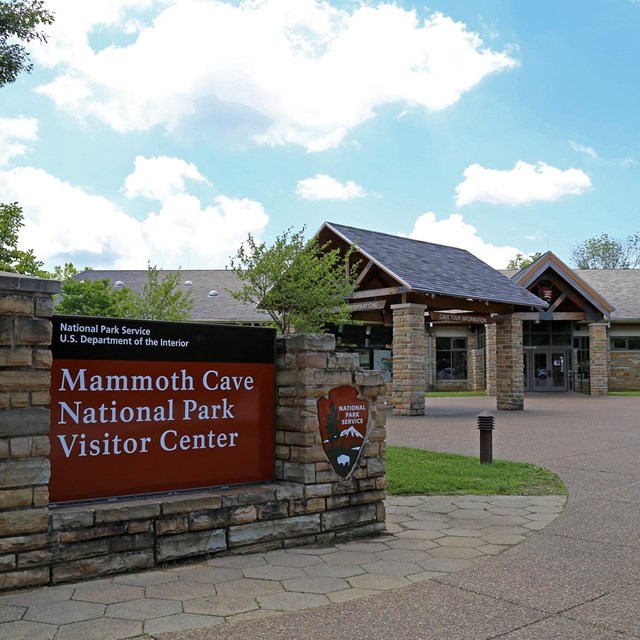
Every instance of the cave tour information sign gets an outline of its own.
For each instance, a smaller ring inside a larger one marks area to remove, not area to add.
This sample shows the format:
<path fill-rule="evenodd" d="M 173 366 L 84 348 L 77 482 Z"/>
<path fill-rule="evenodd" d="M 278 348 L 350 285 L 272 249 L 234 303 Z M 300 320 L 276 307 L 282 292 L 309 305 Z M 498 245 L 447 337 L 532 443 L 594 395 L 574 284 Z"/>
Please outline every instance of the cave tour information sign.
<path fill-rule="evenodd" d="M 50 445 L 51 478 L 49 485 L 51 503 L 158 493 L 273 480 L 275 436 L 275 330 L 269 328 L 60 316 L 53 317 Z"/>

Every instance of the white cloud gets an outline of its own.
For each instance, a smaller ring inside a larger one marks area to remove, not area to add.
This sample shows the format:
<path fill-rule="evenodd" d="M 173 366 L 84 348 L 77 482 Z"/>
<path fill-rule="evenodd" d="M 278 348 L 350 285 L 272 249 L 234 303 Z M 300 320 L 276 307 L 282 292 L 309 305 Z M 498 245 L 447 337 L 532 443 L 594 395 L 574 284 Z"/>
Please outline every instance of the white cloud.
<path fill-rule="evenodd" d="M 477 228 L 464 222 L 463 216 L 457 213 L 451 215 L 445 219 L 438 220 L 435 213 L 428 212 L 421 215 L 416 221 L 409 237 L 415 239 L 465 249 L 494 268 L 499 269 L 505 269 L 510 261 L 519 253 L 526 254 L 523 250 L 508 245 L 500 246 L 485 242 L 478 234 Z"/>
<path fill-rule="evenodd" d="M 363 197 L 367 195 L 363 188 L 351 180 L 343 184 L 333 177 L 323 174 L 317 174 L 313 177 L 298 181 L 296 193 L 301 199 L 316 200 L 346 200 Z"/>
<path fill-rule="evenodd" d="M 517 205 L 541 201 L 554 201 L 566 195 L 580 195 L 591 187 L 591 181 L 588 175 L 579 169 L 562 170 L 540 162 L 533 165 L 519 160 L 511 170 L 497 170 L 484 168 L 478 164 L 471 165 L 464 170 L 464 181 L 456 186 L 456 205 L 461 206 L 477 202 L 497 204 Z"/>
<path fill-rule="evenodd" d="M 617 159 L 605 159 L 600 156 L 593 147 L 582 145 L 570 139 L 569 145 L 573 150 L 586 156 L 591 160 L 598 164 L 609 166 L 624 168 L 632 167 L 637 165 L 637 161 L 633 158 L 629 156 Z"/>
<path fill-rule="evenodd" d="M 149 212 L 143 220 L 138 220 L 105 198 L 63 181 L 40 169 L 22 167 L 0 172 L 0 193 L 9 200 L 18 200 L 24 209 L 25 223 L 20 235 L 20 248 L 33 250 L 48 268 L 70 261 L 80 267 L 87 265 L 97 268 L 145 268 L 148 260 L 164 268 L 222 268 L 249 233 L 260 239 L 269 219 L 260 203 L 247 199 L 236 199 L 224 196 L 217 197 L 211 205 L 202 204 L 199 199 L 186 193 L 173 193 L 164 197 L 158 210 Z"/>
<path fill-rule="evenodd" d="M 20 116 L 16 118 L 0 118 L 0 166 L 7 164 L 14 157 L 26 155 L 30 148 L 22 141 L 32 142 L 37 140 L 38 119 Z"/>
<path fill-rule="evenodd" d="M 570 140 L 569 145 L 572 149 L 578 152 L 583 154 L 592 159 L 597 160 L 599 157 L 597 153 L 594 148 L 576 143 L 575 141 Z"/>
<path fill-rule="evenodd" d="M 159 211 L 150 213 L 142 225 L 145 236 L 154 250 L 172 263 L 193 268 L 204 268 L 211 265 L 212 258 L 218 267 L 228 264 L 228 259 L 246 238 L 249 232 L 258 239 L 269 220 L 261 204 L 248 199 L 236 199 L 223 196 L 216 198 L 214 205 L 204 207 L 196 197 L 186 194 L 180 194 L 171 197 L 164 201 Z"/>
<path fill-rule="evenodd" d="M 207 103 L 211 120 L 216 118 L 215 101 L 205 101 L 214 95 L 220 108 L 235 104 L 250 109 L 266 123 L 255 139 L 263 144 L 298 144 L 314 152 L 338 146 L 351 129 L 374 116 L 377 106 L 398 102 L 433 110 L 446 109 L 489 74 L 512 68 L 518 63 L 506 52 L 488 49 L 477 34 L 467 30 L 465 25 L 437 12 L 422 22 L 414 12 L 387 1 L 376 4 L 357 3 L 352 11 L 341 10 L 322 0 L 246 0 L 239 2 L 216 0 L 146 1 L 124 0 L 79 3 L 75 0 L 55 0 L 51 9 L 57 13 L 46 48 L 35 49 L 40 63 L 58 68 L 57 78 L 39 89 L 61 108 L 79 118 L 96 117 L 120 132 L 144 131 L 160 124 L 170 129 Z M 108 28 L 110 33 L 119 32 L 128 44 L 117 44 L 115 37 L 99 51 L 91 47 L 91 36 Z M 156 8 L 150 21 L 149 8 Z M 130 34 L 132 23 L 138 31 Z"/>
<path fill-rule="evenodd" d="M 186 179 L 202 182 L 207 182 L 194 165 L 181 159 L 163 156 L 148 158 L 136 156 L 134 172 L 125 178 L 124 191 L 129 199 L 138 196 L 162 201 L 173 195 L 184 192 Z"/>

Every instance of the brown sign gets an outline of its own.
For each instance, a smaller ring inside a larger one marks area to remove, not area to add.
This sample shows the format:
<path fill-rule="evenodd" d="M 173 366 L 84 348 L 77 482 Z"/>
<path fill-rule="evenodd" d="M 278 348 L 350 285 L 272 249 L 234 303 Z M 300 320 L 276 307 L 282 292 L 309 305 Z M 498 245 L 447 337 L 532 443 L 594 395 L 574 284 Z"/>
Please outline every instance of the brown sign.
<path fill-rule="evenodd" d="M 368 401 L 358 398 L 356 389 L 348 386 L 341 386 L 331 390 L 328 398 L 321 398 L 318 402 L 318 416 L 323 448 L 335 472 L 342 478 L 346 478 L 352 471 L 360 457 L 366 434 L 369 415 L 369 405 Z"/>
<path fill-rule="evenodd" d="M 376 300 L 374 301 L 367 301 L 351 303 L 349 304 L 349 308 L 352 312 L 372 310 L 380 310 L 385 308 L 386 304 L 386 300 Z"/>
<path fill-rule="evenodd" d="M 54 328 L 51 405 L 51 460 L 50 502 L 59 502 L 173 491 L 274 479 L 274 331 L 204 325 L 98 319 L 54 317 Z"/>
<path fill-rule="evenodd" d="M 469 314 L 459 313 L 460 314 L 432 311 L 429 312 L 430 318 L 434 321 L 444 321 L 460 323 L 475 324 L 491 324 L 492 322 L 490 315 Z"/>

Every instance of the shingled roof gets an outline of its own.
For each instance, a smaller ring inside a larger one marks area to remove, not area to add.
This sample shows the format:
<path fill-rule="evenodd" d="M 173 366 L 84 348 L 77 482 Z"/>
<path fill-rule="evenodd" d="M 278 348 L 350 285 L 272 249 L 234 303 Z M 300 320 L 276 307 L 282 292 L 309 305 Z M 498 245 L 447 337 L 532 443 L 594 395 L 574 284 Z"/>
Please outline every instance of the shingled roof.
<path fill-rule="evenodd" d="M 189 320 L 226 323 L 242 322 L 247 323 L 263 323 L 270 320 L 268 314 L 234 299 L 228 292 L 240 289 L 242 284 L 233 270 L 179 270 L 181 285 L 185 290 L 191 290 L 194 307 Z M 147 280 L 148 270 L 91 270 L 80 273 L 75 278 L 79 280 L 91 280 L 108 279 L 113 285 L 120 280 L 125 287 L 141 293 Z M 161 274 L 175 273 L 176 271 L 162 270 Z"/>
<path fill-rule="evenodd" d="M 546 307 L 546 303 L 467 251 L 462 249 L 352 227 L 334 223 L 326 223 L 323 227 L 333 231 L 351 244 L 357 245 L 360 252 L 377 264 L 399 282 L 413 291 L 452 296 L 464 299 L 470 298 L 529 307 Z"/>
<path fill-rule="evenodd" d="M 614 308 L 611 314 L 611 320 L 640 320 L 640 269 L 620 269 L 618 270 L 574 270 L 577 274 L 595 290 L 604 294 Z"/>

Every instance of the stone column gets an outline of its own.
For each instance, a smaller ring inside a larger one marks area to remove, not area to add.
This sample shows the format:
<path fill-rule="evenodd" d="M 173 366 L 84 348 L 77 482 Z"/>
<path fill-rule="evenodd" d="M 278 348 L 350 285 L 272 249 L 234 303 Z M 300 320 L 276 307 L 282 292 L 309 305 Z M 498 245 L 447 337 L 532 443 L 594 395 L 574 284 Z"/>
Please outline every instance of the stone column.
<path fill-rule="evenodd" d="M 524 388 L 522 320 L 510 315 L 505 315 L 497 318 L 496 335 L 496 372 L 497 410 L 524 410 Z"/>
<path fill-rule="evenodd" d="M 52 332 L 53 295 L 59 291 L 61 283 L 2 272 L 0 276 L 0 541 L 1 557 L 0 590 L 45 584 L 49 583 L 49 567 L 26 568 L 18 565 L 18 551 L 44 546 L 49 523 L 48 498 L 49 463 L 49 412 L 47 406 L 49 402 L 51 355 L 50 347 Z"/>
<path fill-rule="evenodd" d="M 589 324 L 589 348 L 590 370 L 590 395 L 595 396 L 600 396 L 607 395 L 609 383 L 608 376 L 609 350 L 609 342 L 607 332 L 607 323 L 600 322 Z"/>
<path fill-rule="evenodd" d="M 480 391 L 484 389 L 484 350 L 478 348 L 478 327 L 472 332 L 467 335 L 467 358 L 468 380 L 468 387 L 469 391 Z"/>
<path fill-rule="evenodd" d="M 425 390 L 430 391 L 436 390 L 437 379 L 436 362 L 436 336 L 431 332 L 427 331 L 425 336 L 426 342 L 426 346 L 427 362 L 425 370 L 426 371 Z"/>
<path fill-rule="evenodd" d="M 426 372 L 426 337 L 424 316 L 427 306 L 418 304 L 400 304 L 391 306 L 393 313 L 393 357 L 392 370 L 393 374 L 392 389 L 393 414 L 398 415 L 424 415 L 425 410 Z"/>
<path fill-rule="evenodd" d="M 487 395 L 492 396 L 496 396 L 497 392 L 497 376 L 496 357 L 497 331 L 495 323 L 486 326 L 486 353 L 485 357 L 486 375 L 486 387 Z"/>

